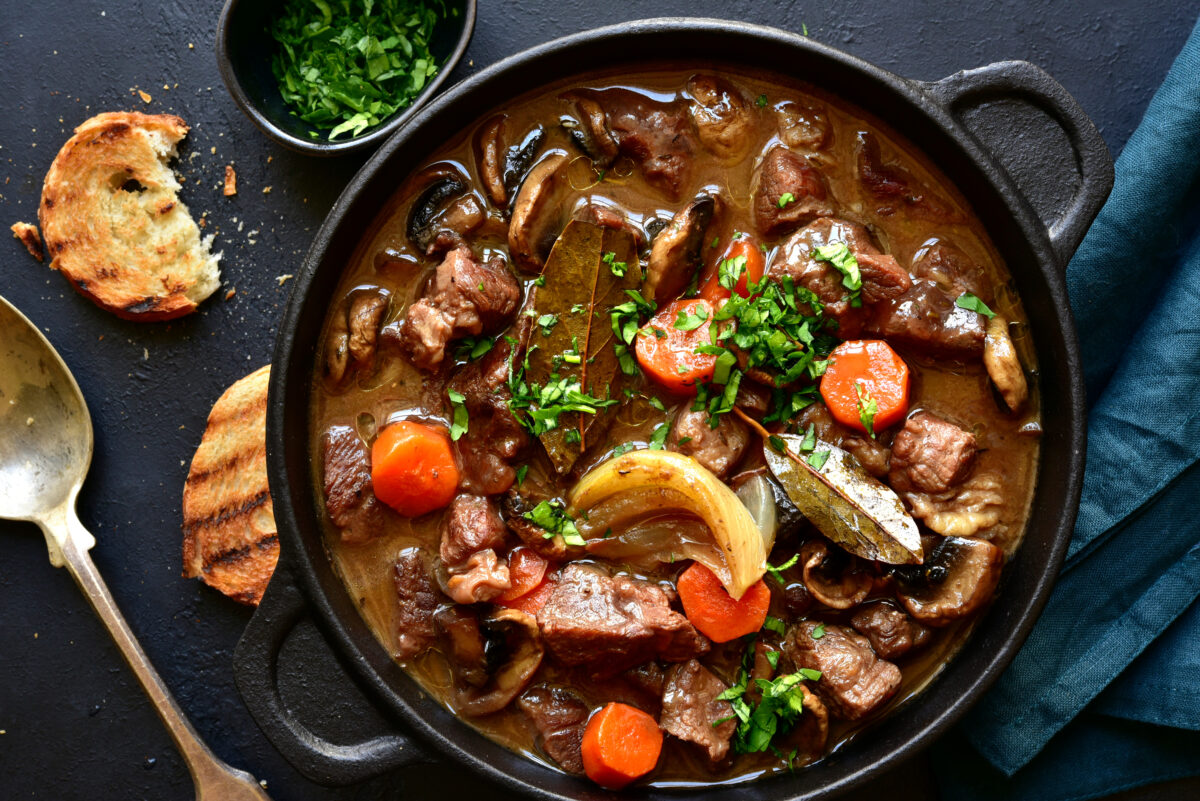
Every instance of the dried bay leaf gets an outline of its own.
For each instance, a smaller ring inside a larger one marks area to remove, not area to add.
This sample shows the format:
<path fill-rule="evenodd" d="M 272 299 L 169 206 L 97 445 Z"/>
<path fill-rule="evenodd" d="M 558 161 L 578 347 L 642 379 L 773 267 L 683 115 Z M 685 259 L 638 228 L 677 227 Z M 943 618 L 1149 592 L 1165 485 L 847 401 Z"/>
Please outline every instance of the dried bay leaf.
<path fill-rule="evenodd" d="M 623 380 L 616 355 L 610 317 L 612 307 L 629 299 L 624 290 L 638 288 L 642 281 L 635 240 L 630 233 L 577 220 L 569 222 L 554 244 L 542 273 L 544 284 L 537 288 L 533 303 L 535 325 L 529 341 L 529 365 L 525 378 L 540 387 L 565 378 L 569 383 L 577 380 L 581 391 L 599 399 L 619 398 Z M 561 414 L 557 426 L 539 436 L 558 474 L 569 472 L 581 454 L 606 430 L 614 411 L 612 407 L 592 413 L 572 412 Z M 623 275 L 614 270 L 611 263 L 625 264 Z"/>
<path fill-rule="evenodd" d="M 802 514 L 833 542 L 847 551 L 863 558 L 893 564 L 920 564 L 924 560 L 918 527 L 894 491 L 865 471 L 855 458 L 840 448 L 818 440 L 812 453 L 828 452 L 828 456 L 818 470 L 801 457 L 803 437 L 781 433 L 771 438 L 783 440 L 791 454 L 783 453 L 764 440 L 763 448 L 768 466 Z"/>

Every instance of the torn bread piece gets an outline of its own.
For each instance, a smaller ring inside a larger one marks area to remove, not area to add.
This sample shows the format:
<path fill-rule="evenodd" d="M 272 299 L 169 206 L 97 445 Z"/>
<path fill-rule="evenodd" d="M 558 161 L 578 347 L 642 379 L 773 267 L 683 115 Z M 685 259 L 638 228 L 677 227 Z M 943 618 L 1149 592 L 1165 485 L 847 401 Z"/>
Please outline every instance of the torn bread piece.
<path fill-rule="evenodd" d="M 219 398 L 210 413 L 204 435 L 192 461 L 183 494 L 183 576 L 201 578 L 205 583 L 243 604 L 258 605 L 278 560 L 279 546 L 266 472 L 265 435 L 267 392 L 270 368 L 269 364 L 233 384 Z"/>
<path fill-rule="evenodd" d="M 44 262 L 44 252 L 41 238 L 36 225 L 24 222 L 16 222 L 10 228 L 15 238 L 19 239 L 30 254 L 40 262 Z"/>
<path fill-rule="evenodd" d="M 80 125 L 55 158 L 44 182 L 39 217 L 51 267 L 61 272 L 75 288 L 98 305 L 126 319 L 142 321 L 168 320 L 190 313 L 219 286 L 219 253 L 211 253 L 212 236 L 201 238 L 199 228 L 178 196 L 180 186 L 168 164 L 176 154 L 176 146 L 189 130 L 183 120 L 173 115 L 149 115 L 133 112 L 101 113 Z"/>

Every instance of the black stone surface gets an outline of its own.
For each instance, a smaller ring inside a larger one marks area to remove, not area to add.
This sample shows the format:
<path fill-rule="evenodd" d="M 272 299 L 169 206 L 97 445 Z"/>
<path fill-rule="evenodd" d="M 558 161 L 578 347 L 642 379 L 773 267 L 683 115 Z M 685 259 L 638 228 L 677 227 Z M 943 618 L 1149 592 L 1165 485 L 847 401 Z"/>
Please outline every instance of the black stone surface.
<path fill-rule="evenodd" d="M 263 778 L 276 799 L 458 798 L 472 792 L 498 795 L 449 765 L 418 765 L 352 788 L 323 789 L 298 775 L 260 734 L 234 689 L 229 658 L 250 612 L 180 575 L 180 499 L 184 478 L 211 404 L 228 384 L 268 361 L 288 282 L 314 231 L 361 158 L 315 160 L 273 146 L 237 111 L 217 75 L 212 42 L 220 4 L 214 0 L 49 0 L 35 4 L 8 0 L 0 11 L 0 222 L 35 221 L 42 177 L 70 129 L 95 112 L 120 109 L 179 113 L 193 126 L 177 167 L 188 180 L 182 196 L 196 216 L 203 213 L 223 255 L 223 288 L 192 317 L 166 324 L 129 324 L 97 309 L 8 237 L 0 247 L 0 292 L 39 325 L 71 366 L 88 400 L 96 429 L 96 456 L 80 501 L 80 516 L 99 539 L 92 555 L 143 645 L 201 734 L 222 758 Z M 906 76 L 929 80 L 995 60 L 1026 59 L 1046 68 L 1078 98 L 1117 155 L 1198 15 L 1198 0 L 1088 1 L 1049 4 L 1030 0 L 805 4 L 702 0 L 583 2 L 579 0 L 482 0 L 475 37 L 457 78 L 532 44 L 598 25 L 649 16 L 687 14 L 743 19 L 800 31 Z M 29 524 L 0 524 L 0 799 L 185 799 L 194 797 L 189 775 L 135 681 L 67 573 L 50 567 L 41 535 Z M 281 675 L 285 697 L 317 732 L 337 742 L 354 742 L 389 726 L 351 687 L 312 626 L 301 626 L 285 649 Z M 928 798 L 932 792 L 927 773 L 917 764 L 860 797 Z M 226 163 L 238 169 L 240 195 L 224 199 L 219 187 Z"/>

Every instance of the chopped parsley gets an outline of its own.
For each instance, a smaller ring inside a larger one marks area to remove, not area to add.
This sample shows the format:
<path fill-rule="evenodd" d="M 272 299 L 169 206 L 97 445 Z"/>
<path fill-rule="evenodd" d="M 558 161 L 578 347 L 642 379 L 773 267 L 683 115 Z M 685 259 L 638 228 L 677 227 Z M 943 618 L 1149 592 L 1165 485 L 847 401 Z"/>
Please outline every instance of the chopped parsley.
<path fill-rule="evenodd" d="M 708 320 L 708 313 L 705 307 L 697 303 L 689 308 L 681 309 L 673 326 L 677 330 L 688 332 L 698 329 Z"/>
<path fill-rule="evenodd" d="M 784 192 L 779 198 L 777 202 L 777 206 L 780 210 L 784 208 L 789 204 L 795 202 L 796 199 L 793 193 L 789 192 Z"/>
<path fill-rule="evenodd" d="M 759 95 L 756 101 L 757 107 L 761 108 L 765 107 L 768 103 L 768 99 L 765 93 Z"/>
<path fill-rule="evenodd" d="M 875 439 L 874 420 L 878 410 L 878 403 L 861 381 L 856 381 L 854 385 L 856 396 L 856 404 L 860 421 L 866 430 L 871 439 Z"/>
<path fill-rule="evenodd" d="M 720 240 L 719 236 L 715 236 L 712 241 L 710 245 L 711 248 L 715 249 L 719 246 Z"/>
<path fill-rule="evenodd" d="M 543 336 L 550 336 L 552 329 L 559 322 L 557 315 L 548 313 L 538 317 L 536 323 L 541 328 Z"/>
<path fill-rule="evenodd" d="M 694 439 L 689 436 L 687 437 L 682 437 L 677 440 L 677 445 L 683 445 L 689 443 Z"/>
<path fill-rule="evenodd" d="M 786 628 L 784 622 L 779 618 L 767 614 L 762 629 L 776 633 L 782 637 L 786 635 Z"/>
<path fill-rule="evenodd" d="M 528 472 L 529 466 L 528 464 L 522 464 L 516 469 L 515 474 L 516 472 L 515 482 L 517 486 L 521 486 Z"/>
<path fill-rule="evenodd" d="M 613 275 L 618 278 L 625 277 L 627 270 L 627 263 L 622 261 L 615 261 L 616 253 L 611 251 L 605 253 L 602 257 L 602 262 L 608 265 Z"/>
<path fill-rule="evenodd" d="M 957 307 L 969 310 L 974 311 L 990 319 L 994 318 L 996 315 L 982 300 L 970 292 L 965 292 L 956 299 L 955 304 Z"/>
<path fill-rule="evenodd" d="M 801 442 L 800 447 L 801 452 L 809 453 L 813 451 L 816 443 L 815 432 L 815 425 L 810 423 L 807 428 Z"/>
<path fill-rule="evenodd" d="M 649 397 L 648 402 L 650 406 L 660 411 L 664 411 L 665 413 L 666 408 L 662 401 L 656 397 Z"/>
<path fill-rule="evenodd" d="M 669 425 L 665 422 L 658 425 L 651 434 L 648 447 L 652 450 L 664 450 L 666 439 L 669 433 Z"/>
<path fill-rule="evenodd" d="M 733 710 L 733 715 L 718 722 L 733 719 L 738 721 L 733 740 L 734 749 L 740 753 L 753 753 L 765 751 L 772 747 L 772 740 L 778 734 L 786 734 L 795 726 L 803 712 L 804 689 L 800 682 L 820 679 L 820 671 L 804 669 L 769 680 L 755 679 L 755 686 L 761 693 L 761 698 L 756 704 L 746 697 L 750 681 L 750 669 L 754 656 L 754 645 L 751 641 L 738 676 L 738 681 L 718 696 L 718 699 L 729 701 Z"/>
<path fill-rule="evenodd" d="M 452 441 L 458 441 L 468 430 L 469 421 L 468 412 L 465 406 L 465 395 L 453 389 L 448 389 L 448 395 L 452 409 L 452 423 L 450 429 L 450 436 Z"/>
<path fill-rule="evenodd" d="M 766 571 L 771 574 L 780 585 L 787 584 L 781 574 L 783 570 L 790 568 L 798 562 L 799 554 L 793 554 L 793 556 L 778 566 L 774 566 L 769 563 L 766 566 Z"/>
<path fill-rule="evenodd" d="M 787 444 L 782 438 L 776 435 L 771 435 L 767 438 L 769 443 L 773 449 L 780 453 L 785 453 L 787 449 Z"/>
<path fill-rule="evenodd" d="M 439 69 L 430 47 L 437 21 L 448 15 L 443 4 L 409 0 L 379 0 L 363 3 L 335 3 L 289 0 L 270 24 L 269 33 L 276 45 L 271 61 L 271 70 L 290 113 L 328 135 L 329 141 L 345 134 L 352 138 L 379 124 L 413 102 Z M 316 131 L 309 132 L 314 139 L 320 136 Z"/>
<path fill-rule="evenodd" d="M 825 636 L 826 630 L 826 626 L 823 622 L 817 624 L 812 630 L 810 635 L 813 640 L 818 640 Z"/>
<path fill-rule="evenodd" d="M 564 544 L 582 547 L 585 543 L 575 524 L 574 520 L 561 504 L 544 500 L 537 504 L 532 511 L 525 513 L 523 517 L 538 526 L 545 530 L 544 538 L 551 539 L 557 535 L 562 537 Z"/>
<path fill-rule="evenodd" d="M 486 337 L 478 337 L 468 336 L 459 341 L 455 349 L 455 357 L 460 360 L 472 361 L 477 359 L 489 352 L 494 345 L 494 340 Z"/>
<path fill-rule="evenodd" d="M 722 260 L 718 267 L 718 282 L 720 286 L 732 292 L 734 290 L 746 269 L 747 259 L 744 255 Z"/>
<path fill-rule="evenodd" d="M 821 470 L 829 458 L 830 451 L 826 450 L 816 451 L 809 456 L 806 461 L 814 470 Z"/>
<path fill-rule="evenodd" d="M 512 395 L 509 406 L 523 426 L 532 434 L 538 437 L 558 427 L 558 417 L 565 412 L 576 412 L 594 415 L 602 409 L 615 405 L 618 401 L 612 398 L 597 398 L 584 391 L 577 377 L 562 377 L 553 372 L 544 386 L 528 382 L 525 377 L 530 355 L 537 347 L 533 346 L 526 353 L 522 368 L 516 365 L 514 355 L 510 357 L 507 385 Z"/>
<path fill-rule="evenodd" d="M 861 306 L 861 291 L 862 285 L 861 274 L 857 260 L 847 243 L 838 241 L 829 243 L 814 249 L 811 254 L 815 260 L 827 262 L 843 275 L 842 285 L 850 291 L 850 306 L 855 307 Z"/>
<path fill-rule="evenodd" d="M 613 458 L 621 456 L 634 450 L 634 443 L 629 441 L 621 443 L 612 450 L 612 454 Z"/>
<path fill-rule="evenodd" d="M 611 311 L 611 326 L 616 339 L 614 346 L 620 368 L 625 375 L 633 376 L 639 374 L 639 367 L 631 349 L 643 318 L 654 312 L 654 304 L 646 300 L 638 290 L 626 289 L 626 294 L 631 299 L 613 307 Z"/>

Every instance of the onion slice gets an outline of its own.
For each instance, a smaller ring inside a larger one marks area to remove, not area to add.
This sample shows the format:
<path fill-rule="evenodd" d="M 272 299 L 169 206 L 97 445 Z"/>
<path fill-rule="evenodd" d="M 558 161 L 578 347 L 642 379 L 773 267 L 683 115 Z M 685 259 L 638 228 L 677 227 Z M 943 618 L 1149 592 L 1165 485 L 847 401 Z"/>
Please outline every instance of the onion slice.
<path fill-rule="evenodd" d="M 766 555 L 763 535 L 756 522 L 738 496 L 712 473 L 690 457 L 672 451 L 643 449 L 612 458 L 595 467 L 576 484 L 568 498 L 571 512 L 585 511 L 610 498 L 644 490 L 669 490 L 661 497 L 679 500 L 679 510 L 696 515 L 706 524 L 728 567 L 727 577 L 722 576 L 722 583 L 733 598 L 738 599 L 766 572 Z M 660 506 L 645 511 L 661 514 L 671 510 Z"/>

